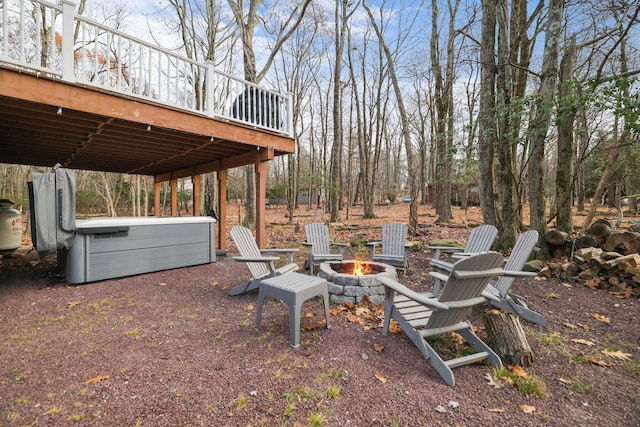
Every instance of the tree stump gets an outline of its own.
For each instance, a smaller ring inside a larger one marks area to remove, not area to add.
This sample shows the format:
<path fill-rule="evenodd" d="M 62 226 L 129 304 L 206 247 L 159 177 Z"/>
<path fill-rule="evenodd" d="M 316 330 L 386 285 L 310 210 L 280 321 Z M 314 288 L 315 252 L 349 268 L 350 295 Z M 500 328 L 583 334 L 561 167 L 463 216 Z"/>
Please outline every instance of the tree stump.
<path fill-rule="evenodd" d="M 485 325 L 488 338 L 487 344 L 498 354 L 505 365 L 519 365 L 523 367 L 529 366 L 533 361 L 533 351 L 526 338 L 524 330 L 518 316 L 498 310 L 491 310 L 483 315 Z"/>
<path fill-rule="evenodd" d="M 622 233 L 617 233 L 609 236 L 603 246 L 608 251 L 617 251 L 624 255 L 638 253 L 640 248 L 640 234 L 629 232 L 624 232 Z"/>
<path fill-rule="evenodd" d="M 587 232 L 600 244 L 606 241 L 611 233 L 611 224 L 605 219 L 598 219 L 588 228 Z"/>
<path fill-rule="evenodd" d="M 576 238 L 574 243 L 577 249 L 581 249 L 593 247 L 597 247 L 599 245 L 598 244 L 594 238 L 590 236 L 581 236 Z"/>
<path fill-rule="evenodd" d="M 552 256 L 556 258 L 560 258 L 568 255 L 568 247 L 566 244 L 568 237 L 568 233 L 557 230 L 549 230 L 545 235 L 545 240 L 549 247 L 549 251 Z"/>

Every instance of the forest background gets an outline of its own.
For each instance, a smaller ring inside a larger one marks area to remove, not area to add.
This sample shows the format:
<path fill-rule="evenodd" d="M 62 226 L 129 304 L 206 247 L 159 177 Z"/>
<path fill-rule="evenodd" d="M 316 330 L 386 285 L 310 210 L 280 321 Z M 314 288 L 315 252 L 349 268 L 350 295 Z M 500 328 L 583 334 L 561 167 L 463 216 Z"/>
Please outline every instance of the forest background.
<path fill-rule="evenodd" d="M 286 204 L 290 223 L 299 205 L 324 209 L 331 223 L 350 216 L 351 205 L 362 205 L 362 218 L 375 218 L 376 205 L 406 200 L 409 205 L 407 221 L 412 232 L 417 230 L 418 204 L 433 204 L 439 223 L 452 220 L 452 204 L 480 206 L 484 222 L 496 225 L 500 229 L 499 247 L 511 248 L 517 233 L 527 226 L 539 231 L 542 239 L 550 225 L 568 233 L 592 223 L 598 203 L 609 203 L 621 222 L 624 202 L 635 214 L 639 192 L 640 116 L 640 4 L 630 0 L 591 1 L 463 0 L 412 2 L 393 1 L 181 0 L 110 2 L 79 0 L 76 11 L 109 26 L 169 48 L 198 61 L 212 60 L 221 71 L 243 76 L 247 80 L 293 94 L 295 153 L 274 159 L 269 166 L 268 199 L 273 203 Z M 153 178 L 143 176 L 77 171 L 77 205 L 80 215 L 156 215 L 152 210 Z M 243 222 L 251 227 L 256 217 L 252 166 L 229 171 L 227 198 L 246 205 Z M 0 197 L 13 199 L 22 210 L 28 207 L 27 184 L 30 167 L 0 164 Z M 182 181 L 178 197 L 183 215 L 191 211 L 191 181 Z M 203 178 L 204 204 L 214 200 L 215 173 Z M 588 211 L 583 223 L 574 224 L 574 210 Z M 525 204 L 530 212 L 529 224 L 522 220 Z M 162 187 L 161 200 L 166 202 L 169 188 Z"/>

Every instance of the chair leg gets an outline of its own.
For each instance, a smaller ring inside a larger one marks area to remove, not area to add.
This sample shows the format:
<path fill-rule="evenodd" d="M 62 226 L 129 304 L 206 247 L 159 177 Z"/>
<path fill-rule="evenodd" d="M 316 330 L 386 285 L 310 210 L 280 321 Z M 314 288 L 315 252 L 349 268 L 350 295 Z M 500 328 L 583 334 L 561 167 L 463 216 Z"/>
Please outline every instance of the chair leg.
<path fill-rule="evenodd" d="M 265 295 L 261 292 L 259 292 L 257 310 L 256 320 L 256 324 L 255 329 L 260 331 L 261 319 Z"/>
<path fill-rule="evenodd" d="M 302 302 L 295 298 L 293 299 L 295 300 L 290 302 L 289 312 L 290 322 L 290 342 L 291 347 L 295 348 L 299 347 L 300 333 L 300 314 Z"/>
<path fill-rule="evenodd" d="M 325 290 L 324 291 L 321 295 L 323 299 L 324 309 L 325 310 L 326 328 L 329 329 L 330 327 L 330 316 L 329 299 L 328 292 L 329 291 Z"/>

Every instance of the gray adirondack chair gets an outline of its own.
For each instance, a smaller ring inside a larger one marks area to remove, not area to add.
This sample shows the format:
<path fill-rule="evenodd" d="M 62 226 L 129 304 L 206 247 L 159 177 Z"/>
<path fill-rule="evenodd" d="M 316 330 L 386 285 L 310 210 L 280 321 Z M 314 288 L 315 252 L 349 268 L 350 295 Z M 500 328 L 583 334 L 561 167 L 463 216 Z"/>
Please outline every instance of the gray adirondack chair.
<path fill-rule="evenodd" d="M 470 233 L 466 247 L 457 247 L 429 246 L 428 249 L 434 249 L 435 253 L 429 265 L 437 271 L 451 271 L 452 263 L 440 259 L 440 253 L 452 253 L 459 259 L 469 256 L 489 251 L 498 235 L 498 229 L 494 226 L 489 224 L 485 224 L 473 229 Z M 435 279 L 434 289 L 433 293 L 438 295 L 441 285 L 441 280 Z"/>
<path fill-rule="evenodd" d="M 408 245 L 406 241 L 408 230 L 408 225 L 398 222 L 391 222 L 383 225 L 382 230 L 382 241 L 378 242 L 371 242 L 367 244 L 372 247 L 372 261 L 385 263 L 397 267 L 402 268 L 405 276 L 408 268 L 408 260 L 407 255 Z"/>
<path fill-rule="evenodd" d="M 234 226 L 229 233 L 240 254 L 240 257 L 233 257 L 234 261 L 245 262 L 253 278 L 240 285 L 232 287 L 229 292 L 230 295 L 238 295 L 250 291 L 259 287 L 261 280 L 298 270 L 299 266 L 293 262 L 292 253 L 300 250 L 296 248 L 286 249 L 270 249 L 260 250 L 250 230 L 242 226 Z M 287 255 L 287 264 L 275 269 L 274 262 L 279 260 L 282 254 Z M 264 256 L 270 254 L 279 256 Z"/>
<path fill-rule="evenodd" d="M 305 266 L 309 267 L 311 276 L 313 273 L 313 266 L 322 262 L 337 261 L 342 261 L 344 249 L 348 246 L 346 243 L 331 242 L 329 238 L 329 230 L 326 224 L 317 222 L 305 225 L 306 242 L 302 244 L 309 247 L 309 257 Z M 337 248 L 338 253 L 332 252 L 331 247 Z"/>
<path fill-rule="evenodd" d="M 527 320 L 540 325 L 546 325 L 546 319 L 540 314 L 528 308 L 526 299 L 510 292 L 510 290 L 516 278 L 530 276 L 536 276 L 538 273 L 530 272 L 524 272 L 522 269 L 534 250 L 538 240 L 539 233 L 534 230 L 530 230 L 521 234 L 517 239 L 513 249 L 504 267 L 505 275 L 500 277 L 495 281 L 490 283 L 487 288 L 487 291 L 500 300 L 492 300 L 491 303 L 496 306 L 518 315 Z"/>
<path fill-rule="evenodd" d="M 446 262 L 444 261 L 440 261 L 440 253 L 453 253 L 461 257 L 472 255 L 489 251 L 498 235 L 498 231 L 495 226 L 488 224 L 484 224 L 471 230 L 466 247 L 427 246 L 427 248 L 436 251 L 431 261 L 431 264 L 437 266 L 439 262 Z"/>
<path fill-rule="evenodd" d="M 485 291 L 491 278 L 503 274 L 503 256 L 496 252 L 488 252 L 463 259 L 456 262 L 451 273 L 446 279 L 446 284 L 440 296 L 435 298 L 431 293 L 420 294 L 389 278 L 378 277 L 378 281 L 385 285 L 385 314 L 382 335 L 386 336 L 389 332 L 391 318 L 395 320 L 447 384 L 455 386 L 455 379 L 452 368 L 484 360 L 495 367 L 501 367 L 502 363 L 498 355 L 475 335 L 471 325 L 465 318 L 470 308 L 489 299 L 497 299 Z M 473 354 L 445 360 L 435 351 L 427 341 L 428 337 L 448 333 L 457 331 L 477 352 Z"/>

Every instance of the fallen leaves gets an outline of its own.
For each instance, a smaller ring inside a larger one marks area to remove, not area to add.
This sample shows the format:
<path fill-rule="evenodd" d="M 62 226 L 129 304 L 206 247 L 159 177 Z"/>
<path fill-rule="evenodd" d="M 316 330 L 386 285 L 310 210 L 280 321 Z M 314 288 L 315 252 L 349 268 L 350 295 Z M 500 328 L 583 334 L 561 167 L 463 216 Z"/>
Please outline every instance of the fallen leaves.
<path fill-rule="evenodd" d="M 610 319 L 604 316 L 597 313 L 592 315 L 597 320 L 604 323 L 610 323 Z"/>
<path fill-rule="evenodd" d="M 630 360 L 631 356 L 631 354 L 629 353 L 625 353 L 620 350 L 614 351 L 607 350 L 603 350 L 602 353 L 607 356 L 618 359 L 623 360 Z"/>
<path fill-rule="evenodd" d="M 528 405 L 524 404 L 521 404 L 519 407 L 521 411 L 527 414 L 531 414 L 535 412 L 536 410 L 537 409 L 533 406 Z"/>
<path fill-rule="evenodd" d="M 108 375 L 100 375 L 93 378 L 87 380 L 82 383 L 84 385 L 94 384 L 99 382 L 110 378 L 110 376 Z"/>
<path fill-rule="evenodd" d="M 498 389 L 502 388 L 504 386 L 503 382 L 490 373 L 486 373 L 488 374 L 485 374 L 485 377 L 488 381 L 488 385 L 492 386 L 493 388 Z"/>
<path fill-rule="evenodd" d="M 386 384 L 387 380 L 383 375 L 376 373 L 374 374 L 375 378 L 379 381 Z"/>
<path fill-rule="evenodd" d="M 613 364 L 604 360 L 595 358 L 596 357 L 590 357 L 592 358 L 587 358 L 587 362 L 588 361 L 593 364 L 603 367 L 609 367 L 614 366 Z"/>
<path fill-rule="evenodd" d="M 595 343 L 591 341 L 582 339 L 572 339 L 571 341 L 576 343 L 585 345 L 590 346 L 595 346 Z"/>
<path fill-rule="evenodd" d="M 519 365 L 508 365 L 508 370 L 515 374 L 517 377 L 522 378 L 528 378 L 529 374 Z"/>

